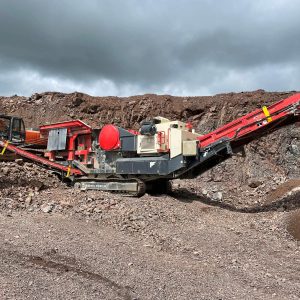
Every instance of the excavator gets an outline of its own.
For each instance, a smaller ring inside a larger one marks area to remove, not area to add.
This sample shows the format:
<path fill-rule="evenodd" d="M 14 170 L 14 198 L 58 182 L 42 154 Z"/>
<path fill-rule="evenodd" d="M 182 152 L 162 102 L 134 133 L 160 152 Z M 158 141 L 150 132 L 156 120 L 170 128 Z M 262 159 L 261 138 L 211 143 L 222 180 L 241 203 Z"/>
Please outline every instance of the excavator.
<path fill-rule="evenodd" d="M 277 102 L 269 106 L 263 106 L 209 133 L 202 135 L 196 132 L 191 124 L 180 121 L 173 121 L 163 117 L 156 117 L 151 120 L 143 121 L 138 131 L 122 128 L 113 124 L 104 125 L 101 129 L 91 127 L 79 119 L 51 124 L 41 125 L 37 130 L 31 129 L 26 130 L 22 118 L 4 115 L 0 115 L 0 155 L 4 156 L 9 152 L 53 171 L 76 188 L 83 190 L 100 190 L 123 193 L 139 197 L 150 191 L 161 193 L 167 193 L 172 188 L 170 183 L 173 179 L 194 178 L 223 161 L 229 158 L 245 144 L 275 129 L 288 123 L 298 122 L 300 114 L 300 93 Z"/>

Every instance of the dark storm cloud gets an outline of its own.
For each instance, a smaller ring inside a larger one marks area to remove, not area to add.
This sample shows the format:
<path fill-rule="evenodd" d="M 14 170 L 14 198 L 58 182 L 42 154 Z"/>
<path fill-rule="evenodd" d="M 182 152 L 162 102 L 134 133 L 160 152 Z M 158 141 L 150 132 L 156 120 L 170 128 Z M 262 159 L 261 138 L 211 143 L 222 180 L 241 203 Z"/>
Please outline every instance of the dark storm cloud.
<path fill-rule="evenodd" d="M 29 93 L 36 91 L 59 89 L 65 91 L 80 90 L 94 94 L 129 94 L 151 92 L 179 94 L 206 94 L 224 91 L 262 88 L 271 90 L 300 88 L 300 21 L 297 15 L 300 7 L 300 1 L 283 0 L 244 0 L 240 1 L 194 0 L 97 0 L 82 1 L 76 0 L 28 0 L 24 1 L 10 0 L 0 0 L 0 94 Z"/>

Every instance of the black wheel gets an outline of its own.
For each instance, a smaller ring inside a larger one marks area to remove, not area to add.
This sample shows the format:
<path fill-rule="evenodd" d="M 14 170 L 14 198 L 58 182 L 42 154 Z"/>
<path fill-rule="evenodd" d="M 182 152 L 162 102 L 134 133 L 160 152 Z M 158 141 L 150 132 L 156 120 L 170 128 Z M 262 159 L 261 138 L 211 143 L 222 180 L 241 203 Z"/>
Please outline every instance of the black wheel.
<path fill-rule="evenodd" d="M 172 189 L 172 185 L 170 181 L 168 180 L 157 180 L 147 184 L 147 192 L 152 195 L 156 195 L 167 194 L 171 193 Z"/>
<path fill-rule="evenodd" d="M 138 197 L 142 197 L 146 192 L 146 186 L 145 182 L 141 181 L 142 180 L 137 180 L 138 182 L 138 189 L 135 195 L 133 196 Z"/>

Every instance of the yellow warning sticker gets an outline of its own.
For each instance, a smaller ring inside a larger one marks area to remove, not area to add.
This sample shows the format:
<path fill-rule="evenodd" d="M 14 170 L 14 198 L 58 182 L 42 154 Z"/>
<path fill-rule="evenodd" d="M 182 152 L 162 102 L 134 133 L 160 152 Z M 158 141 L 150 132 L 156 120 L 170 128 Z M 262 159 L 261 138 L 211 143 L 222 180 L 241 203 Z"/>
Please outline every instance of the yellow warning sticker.
<path fill-rule="evenodd" d="M 9 143 L 8 141 L 7 141 L 4 146 L 0 154 L 0 155 L 4 155 L 4 154 Z"/>
<path fill-rule="evenodd" d="M 272 116 L 271 118 L 270 113 L 267 107 L 268 106 L 263 106 L 262 109 L 267 119 L 267 122 L 271 122 L 272 120 Z"/>
<path fill-rule="evenodd" d="M 69 165 L 67 171 L 66 177 L 69 177 L 71 173 L 71 165 Z"/>

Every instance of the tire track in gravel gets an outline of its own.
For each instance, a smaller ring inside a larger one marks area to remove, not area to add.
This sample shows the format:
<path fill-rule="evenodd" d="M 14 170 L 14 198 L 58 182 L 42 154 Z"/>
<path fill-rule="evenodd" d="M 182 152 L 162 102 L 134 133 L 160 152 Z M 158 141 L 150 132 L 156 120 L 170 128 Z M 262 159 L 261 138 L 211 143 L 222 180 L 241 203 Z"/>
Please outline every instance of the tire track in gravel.
<path fill-rule="evenodd" d="M 86 279 L 100 282 L 116 292 L 119 296 L 125 300 L 130 300 L 135 299 L 132 292 L 131 288 L 128 286 L 123 286 L 104 276 L 86 269 L 90 266 L 86 265 L 85 268 L 75 265 L 76 260 L 67 258 L 69 263 L 62 262 L 58 260 L 65 260 L 66 262 L 66 258 L 58 256 L 53 259 L 41 256 L 35 255 L 30 255 L 24 254 L 15 250 L 11 250 L 0 248 L 0 250 L 2 257 L 6 257 L 13 261 L 15 264 L 19 264 L 24 266 L 28 268 L 29 267 L 40 268 L 49 271 L 55 271 L 61 273 L 71 272 L 77 275 Z M 14 248 L 16 246 L 10 245 Z M 48 256 L 47 252 L 45 256 Z"/>

